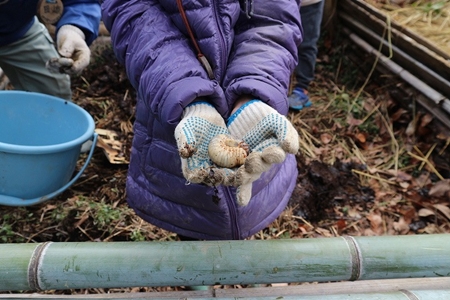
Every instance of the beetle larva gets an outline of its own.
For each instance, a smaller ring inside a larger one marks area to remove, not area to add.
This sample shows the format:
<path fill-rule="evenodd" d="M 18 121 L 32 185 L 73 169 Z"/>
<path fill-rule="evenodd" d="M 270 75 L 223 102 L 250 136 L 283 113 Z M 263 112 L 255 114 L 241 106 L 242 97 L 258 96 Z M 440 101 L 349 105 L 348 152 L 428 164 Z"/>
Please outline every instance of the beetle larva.
<path fill-rule="evenodd" d="M 244 164 L 245 160 L 249 153 L 249 147 L 245 142 L 237 140 L 231 136 L 226 134 L 219 134 L 212 139 L 208 147 L 208 152 L 211 159 L 214 163 L 221 167 L 232 168 Z"/>

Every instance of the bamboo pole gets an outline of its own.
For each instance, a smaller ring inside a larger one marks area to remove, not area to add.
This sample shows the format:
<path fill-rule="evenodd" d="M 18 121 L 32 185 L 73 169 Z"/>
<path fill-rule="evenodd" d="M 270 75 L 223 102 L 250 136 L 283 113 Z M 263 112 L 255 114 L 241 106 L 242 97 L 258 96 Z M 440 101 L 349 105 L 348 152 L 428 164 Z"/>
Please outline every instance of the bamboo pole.
<path fill-rule="evenodd" d="M 425 235 L 364 237 L 347 237 L 281 240 L 153 242 L 74 243 L 12 244 L 0 244 L 0 291 L 37 290 L 55 290 L 89 288 L 115 288 L 153 286 L 171 286 L 231 284 L 314 282 L 341 281 L 375 279 L 432 277 L 450 276 L 450 235 L 446 234 Z"/>

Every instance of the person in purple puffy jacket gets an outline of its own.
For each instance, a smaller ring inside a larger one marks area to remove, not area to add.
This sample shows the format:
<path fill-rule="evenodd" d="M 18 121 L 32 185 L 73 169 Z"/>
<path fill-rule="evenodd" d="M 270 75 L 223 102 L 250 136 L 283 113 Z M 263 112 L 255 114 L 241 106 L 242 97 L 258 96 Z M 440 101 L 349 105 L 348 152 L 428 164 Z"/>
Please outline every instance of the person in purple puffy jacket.
<path fill-rule="evenodd" d="M 188 238 L 213 240 L 244 239 L 263 229 L 276 219 L 286 206 L 296 183 L 297 167 L 295 156 L 299 148 L 298 133 L 286 117 L 288 110 L 287 92 L 291 73 L 297 64 L 297 50 L 302 34 L 298 1 L 284 0 L 273 1 L 261 0 L 248 1 L 195 0 L 104 0 L 102 4 L 102 18 L 111 35 L 113 48 L 119 62 L 125 65 L 128 77 L 137 92 L 136 116 L 132 149 L 127 181 L 127 201 L 139 216 L 150 223 Z M 222 133 L 248 144 L 249 154 L 242 166 L 222 167 L 213 163 L 208 153 L 209 142 Z"/>

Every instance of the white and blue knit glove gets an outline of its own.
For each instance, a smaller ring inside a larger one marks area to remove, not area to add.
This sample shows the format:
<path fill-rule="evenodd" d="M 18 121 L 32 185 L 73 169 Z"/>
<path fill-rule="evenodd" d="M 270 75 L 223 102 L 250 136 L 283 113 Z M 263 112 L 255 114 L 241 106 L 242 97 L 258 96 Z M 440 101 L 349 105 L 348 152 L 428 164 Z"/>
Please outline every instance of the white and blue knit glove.
<path fill-rule="evenodd" d="M 249 145 L 250 153 L 246 160 L 244 165 L 237 170 L 236 175 L 235 184 L 237 187 L 237 203 L 242 206 L 247 205 L 251 198 L 252 183 L 260 178 L 261 174 L 270 169 L 272 165 L 283 162 L 286 157 L 286 153 L 297 154 L 299 147 L 299 142 L 298 133 L 294 127 L 288 119 L 266 104 L 259 100 L 251 100 L 242 106 L 229 118 L 227 126 L 232 136 L 243 141 Z"/>
<path fill-rule="evenodd" d="M 61 56 L 52 58 L 46 63 L 46 67 L 51 73 L 80 74 L 84 68 L 85 68 L 89 65 L 91 52 L 85 40 L 85 35 L 81 29 L 71 25 L 64 25 L 58 30 L 57 37 L 57 45 L 58 51 Z"/>
<path fill-rule="evenodd" d="M 210 142 L 216 135 L 229 133 L 223 118 L 212 105 L 206 102 L 195 102 L 184 109 L 182 119 L 175 129 L 175 137 L 182 164 L 182 172 L 187 181 L 193 183 L 202 183 L 210 186 L 214 186 L 222 184 L 229 184 L 234 181 L 234 171 L 224 168 L 220 168 L 214 165 L 211 161 L 208 152 L 208 147 Z"/>

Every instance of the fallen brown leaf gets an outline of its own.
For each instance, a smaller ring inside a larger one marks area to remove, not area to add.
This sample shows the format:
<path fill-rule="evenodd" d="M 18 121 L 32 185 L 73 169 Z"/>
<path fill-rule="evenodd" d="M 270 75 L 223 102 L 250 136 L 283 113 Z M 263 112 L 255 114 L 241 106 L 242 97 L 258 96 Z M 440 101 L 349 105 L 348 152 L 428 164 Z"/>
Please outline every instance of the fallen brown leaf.
<path fill-rule="evenodd" d="M 436 215 L 434 211 L 427 208 L 421 208 L 418 212 L 418 216 L 423 217 L 427 217 Z"/>
<path fill-rule="evenodd" d="M 408 136 L 413 136 L 415 134 L 416 126 L 416 122 L 415 120 L 411 120 L 408 125 L 405 131 L 405 134 Z"/>
<path fill-rule="evenodd" d="M 328 133 L 324 133 L 320 135 L 320 138 L 323 144 L 327 144 L 331 142 L 333 138 L 331 134 Z"/>
<path fill-rule="evenodd" d="M 448 219 L 450 220 L 450 208 L 448 206 L 441 204 L 434 204 L 433 206 L 439 211 Z"/>
<path fill-rule="evenodd" d="M 362 144 L 366 142 L 366 134 L 364 133 L 357 133 L 355 136 L 356 140 L 361 143 L 362 143 Z"/>
<path fill-rule="evenodd" d="M 382 235 L 384 231 L 383 228 L 383 221 L 381 215 L 377 213 L 372 213 L 367 216 L 367 218 L 370 223 L 372 231 L 376 234 L 378 235 Z"/>
<path fill-rule="evenodd" d="M 411 222 L 415 217 L 416 213 L 416 209 L 414 207 L 410 206 L 410 207 L 405 208 L 402 212 L 403 217 L 407 223 L 411 223 Z"/>
<path fill-rule="evenodd" d="M 393 223 L 394 229 L 401 234 L 405 234 L 409 232 L 410 228 L 409 229 L 409 225 L 403 217 L 399 217 L 401 218 L 396 222 Z"/>
<path fill-rule="evenodd" d="M 427 113 L 428 114 L 423 115 L 421 119 L 420 126 L 420 127 L 424 127 L 428 125 L 434 118 L 432 115 Z"/>
<path fill-rule="evenodd" d="M 350 114 L 347 118 L 347 122 L 350 127 L 358 126 L 362 124 L 363 122 L 363 120 L 357 119 L 355 118 L 351 115 Z"/>
<path fill-rule="evenodd" d="M 447 196 L 448 198 L 450 191 L 450 179 L 447 179 L 439 181 L 431 187 L 428 194 L 431 196 L 436 197 L 440 197 Z"/>

